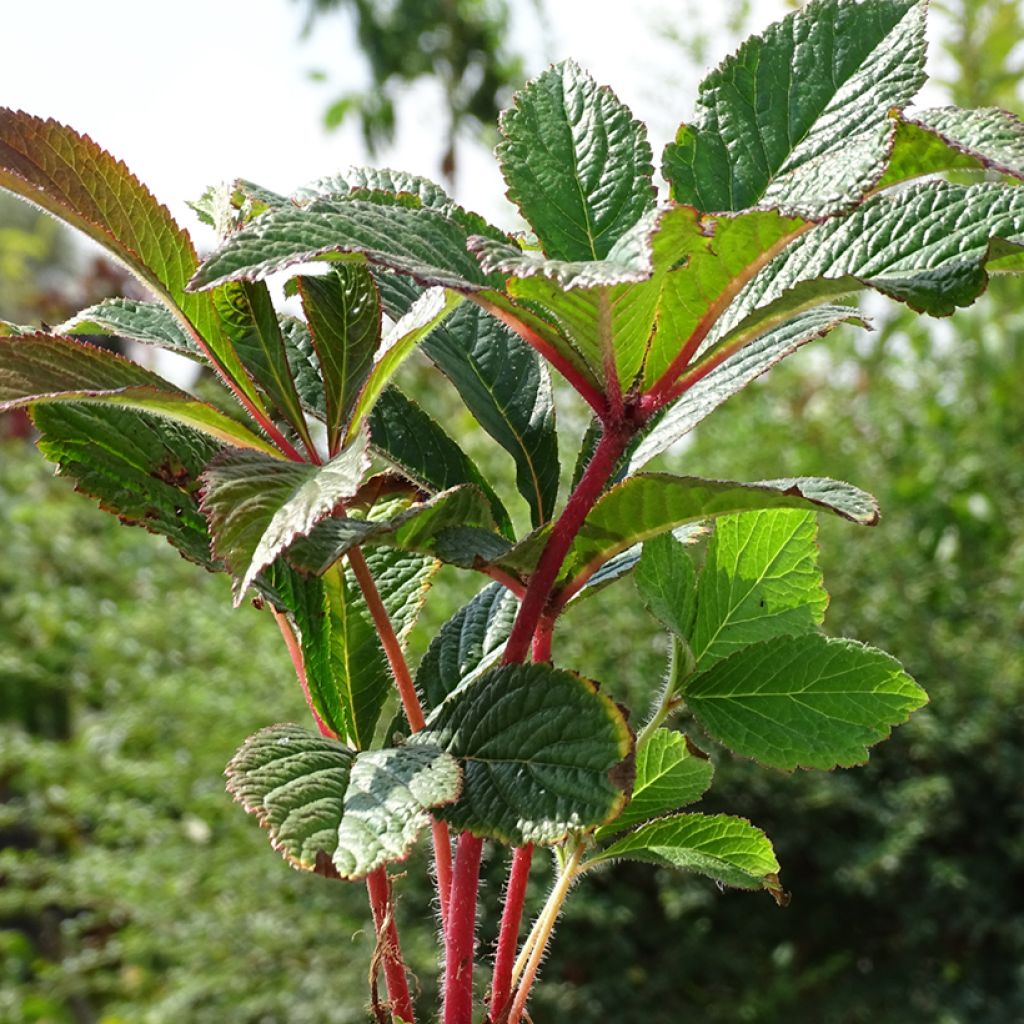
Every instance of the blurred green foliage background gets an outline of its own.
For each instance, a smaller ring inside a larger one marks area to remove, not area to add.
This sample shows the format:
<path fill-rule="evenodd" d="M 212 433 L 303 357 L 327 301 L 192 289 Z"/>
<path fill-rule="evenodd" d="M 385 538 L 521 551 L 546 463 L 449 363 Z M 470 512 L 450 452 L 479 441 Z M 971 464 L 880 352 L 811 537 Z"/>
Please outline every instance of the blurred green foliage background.
<path fill-rule="evenodd" d="M 619 865 L 585 881 L 571 899 L 532 1008 L 537 1022 L 908 1024 L 1020 1024 L 1024 1015 L 1024 287 L 997 280 L 978 307 L 949 321 L 918 321 L 886 306 L 873 334 L 844 333 L 805 350 L 711 418 L 668 464 L 687 473 L 754 479 L 804 473 L 843 477 L 878 494 L 885 519 L 870 533 L 834 520 L 821 523 L 822 560 L 832 599 L 827 628 L 885 648 L 902 659 L 933 701 L 855 771 L 779 775 L 724 757 L 704 808 L 747 815 L 773 837 L 793 901 L 784 911 L 765 898 L 639 865 Z M 268 614 L 230 608 L 227 580 L 203 574 L 143 531 L 123 529 L 56 478 L 23 438 L 0 445 L 0 972 L 0 1020 L 7 1024 L 327 1024 L 363 1020 L 370 941 L 363 889 L 292 872 L 223 791 L 222 767 L 246 735 L 268 722 L 306 718 L 286 655 Z M 579 607 L 556 636 L 556 659 L 602 680 L 640 716 L 664 669 L 664 643 L 634 603 L 627 580 Z M 1021 12 L 1015 0 L 957 0 L 949 5 L 948 88 L 960 104 L 1022 107 Z M 117 281 L 75 278 L 49 223 L 0 210 L 0 317 L 55 319 L 54 307 L 82 305 Z M 411 860 L 399 907 L 407 951 L 428 1008 L 436 988 L 425 864 Z M 444 573 L 412 644 L 417 652 L 468 592 L 466 580 Z M 492 936 L 504 861 L 493 853 L 486 865 L 484 942 Z M 499 474 L 508 467 L 478 438 L 472 452 Z M 445 417 L 456 436 L 467 419 L 450 403 Z M 548 880 L 541 865 L 530 884 L 538 904 Z M 38 295 L 43 265 L 48 275 L 45 307 Z"/>

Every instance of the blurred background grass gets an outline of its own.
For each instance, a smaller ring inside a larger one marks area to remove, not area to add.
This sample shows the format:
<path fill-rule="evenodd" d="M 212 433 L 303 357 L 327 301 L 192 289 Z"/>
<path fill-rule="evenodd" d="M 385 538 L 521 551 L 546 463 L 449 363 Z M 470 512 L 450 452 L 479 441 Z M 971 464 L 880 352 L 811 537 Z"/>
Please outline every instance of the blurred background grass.
<path fill-rule="evenodd" d="M 948 321 L 919 321 L 882 307 L 874 334 L 841 333 L 789 360 L 707 422 L 666 466 L 695 474 L 753 479 L 803 473 L 843 477 L 878 494 L 885 519 L 870 533 L 833 520 L 821 524 L 822 561 L 832 598 L 827 627 L 892 651 L 928 690 L 933 701 L 856 771 L 778 775 L 723 757 L 706 808 L 747 815 L 773 837 L 793 900 L 785 911 L 750 893 L 721 892 L 708 882 L 626 863 L 589 879 L 573 896 L 534 1004 L 535 1020 L 675 1024 L 681 1021 L 852 1024 L 1020 1024 L 1024 1013 L 1024 286 L 997 280 L 979 306 Z M 23 420 L 8 418 L 0 453 L 0 1018 L 6 1024 L 279 1024 L 363 1021 L 369 942 L 363 890 L 292 872 L 222 790 L 222 767 L 246 734 L 272 721 L 305 719 L 304 707 L 272 621 L 249 607 L 231 612 L 226 578 L 207 576 L 143 531 L 123 529 L 56 478 L 33 449 Z M 127 285 L 112 267 L 73 260 L 73 243 L 32 212 L 0 196 L 0 318 L 48 323 Z M 628 580 L 587 603 L 565 621 L 556 641 L 556 658 L 597 678 L 639 713 L 663 673 L 663 643 L 630 599 Z M 957 104 L 1022 107 L 1021 12 L 1015 0 L 956 0 L 946 5 L 946 92 Z M 425 1009 L 436 987 L 423 860 L 411 860 L 399 910 Z M 505 44 L 502 5 L 466 3 L 493 31 L 465 38 L 502 56 L 492 98 L 499 106 L 521 68 Z M 468 592 L 465 578 L 443 573 L 412 646 L 418 651 Z M 403 53 L 416 26 L 399 21 L 362 34 L 363 49 Z M 492 854 L 483 895 L 491 912 L 501 888 L 503 860 Z M 457 436 L 467 419 L 441 388 L 436 405 Z M 470 439 L 475 456 L 499 474 L 508 466 L 482 439 Z M 700 39 L 690 38 L 680 60 L 700 57 Z M 547 880 L 540 867 L 531 885 L 538 899 Z M 451 112 L 459 129 L 476 114 Z M 735 4 L 736 31 L 748 13 Z"/>

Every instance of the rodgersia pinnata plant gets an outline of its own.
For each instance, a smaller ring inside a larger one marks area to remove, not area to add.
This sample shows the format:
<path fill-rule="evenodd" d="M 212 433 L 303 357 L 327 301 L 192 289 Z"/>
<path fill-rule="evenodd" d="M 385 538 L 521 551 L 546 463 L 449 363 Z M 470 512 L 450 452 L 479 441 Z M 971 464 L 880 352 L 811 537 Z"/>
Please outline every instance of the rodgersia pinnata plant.
<path fill-rule="evenodd" d="M 245 740 L 227 768 L 229 790 L 295 867 L 367 885 L 385 985 L 371 1002 L 376 1019 L 410 1022 L 416 1017 L 394 917 L 390 870 L 422 835 L 432 843 L 442 955 L 444 1024 L 519 1024 L 563 903 L 576 882 L 611 859 L 632 858 L 786 898 L 769 838 L 748 820 L 689 809 L 711 785 L 713 745 L 780 771 L 854 766 L 927 698 L 890 655 L 822 632 L 827 599 L 817 562 L 816 515 L 828 513 L 865 527 L 879 519 L 873 497 L 851 484 L 823 478 L 714 481 L 650 470 L 651 462 L 772 365 L 843 323 L 867 324 L 848 299 L 868 288 L 930 316 L 946 316 L 979 298 L 991 273 L 1024 271 L 1024 124 L 1003 110 L 911 109 L 923 80 L 925 4 L 908 0 L 817 0 L 749 41 L 702 83 L 695 112 L 660 158 L 667 192 L 659 193 L 646 129 L 614 95 L 570 60 L 529 82 L 503 117 L 497 158 L 526 232 L 510 234 L 460 207 L 435 184 L 407 173 L 357 168 L 319 180 L 286 198 L 245 181 L 210 189 L 194 207 L 220 241 L 203 262 L 186 234 L 123 165 L 75 130 L 16 111 L 0 110 L 0 184 L 84 231 L 138 275 L 154 299 L 104 301 L 54 329 L 0 327 L 0 410 L 30 406 L 43 454 L 105 509 L 163 536 L 201 567 L 231 575 L 235 603 L 252 596 L 279 626 L 310 708 L 313 725 L 273 724 Z M 558 658 L 560 616 L 608 585 L 641 602 L 669 634 L 672 662 L 651 707 L 628 711 L 616 701 L 620 679 L 585 679 Z M 400 366 L 417 351 L 448 379 L 484 432 L 511 455 L 532 528 L 519 532 L 498 491 L 447 431 L 397 384 Z M 410 664 L 405 642 L 442 562 L 475 575 L 480 591 L 439 630 L 418 665 Z M 205 400 L 84 339 L 106 334 L 174 351 L 213 371 Z M 510 850 L 497 949 L 476 945 L 478 874 L 484 841 Z M 559 462 L 552 371 L 593 413 L 566 488 Z M 531 860 L 539 851 L 555 859 L 555 882 L 543 907 L 523 907 Z M 302 317 L 278 312 L 264 279 L 299 266 L 285 287 Z M 490 964 L 491 985 L 474 992 L 474 965 Z"/>

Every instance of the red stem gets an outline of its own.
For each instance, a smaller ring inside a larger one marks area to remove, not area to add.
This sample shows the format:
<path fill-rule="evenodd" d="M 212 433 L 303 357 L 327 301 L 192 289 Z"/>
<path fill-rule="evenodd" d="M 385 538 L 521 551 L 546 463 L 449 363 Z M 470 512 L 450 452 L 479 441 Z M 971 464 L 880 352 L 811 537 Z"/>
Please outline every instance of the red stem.
<path fill-rule="evenodd" d="M 388 997 L 393 1013 L 411 1024 L 414 1020 L 412 1007 L 396 924 L 391 913 L 391 897 L 390 884 L 385 867 L 381 867 L 367 876 L 366 883 L 384 968 Z M 311 699 L 302 653 L 294 633 L 285 616 L 276 609 L 272 609 L 290 655 L 311 713 L 322 736 L 337 739 L 336 735 L 319 715 Z"/>
<path fill-rule="evenodd" d="M 348 552 L 349 562 L 372 617 L 394 678 L 411 731 L 418 732 L 425 727 L 425 717 L 399 640 L 362 552 L 357 547 Z M 433 820 L 432 833 L 442 929 L 447 927 L 452 876 L 451 845 L 449 831 L 446 822 Z"/>
<path fill-rule="evenodd" d="M 478 882 L 483 840 L 463 832 L 459 837 L 456 852 L 446 939 L 443 1024 L 473 1024 L 473 973 Z"/>
<path fill-rule="evenodd" d="M 493 973 L 490 1018 L 491 1022 L 499 1022 L 502 1013 L 506 1011 L 511 997 L 511 978 L 515 959 L 528 879 L 534 850 L 532 844 L 514 850 L 499 935 Z"/>
<path fill-rule="evenodd" d="M 302 653 L 294 633 L 284 614 L 277 610 L 272 608 L 272 612 L 284 639 L 311 714 L 321 734 L 326 737 L 337 739 L 336 733 L 322 720 L 315 706 L 311 696 Z"/>
<path fill-rule="evenodd" d="M 554 584 L 566 556 L 578 531 L 601 494 L 632 434 L 632 427 L 626 424 L 612 424 L 607 426 L 588 466 L 560 516 L 553 526 L 546 546 L 530 579 L 508 641 L 503 660 L 507 664 L 526 661 L 533 636 L 543 615 Z"/>
<path fill-rule="evenodd" d="M 601 393 L 574 365 L 543 337 L 508 311 L 482 298 L 469 296 L 473 302 L 502 322 L 531 346 L 564 377 L 567 381 L 584 399 L 603 421 L 607 415 L 607 403 Z"/>
<path fill-rule="evenodd" d="M 391 1014 L 410 1024 L 414 1021 L 413 1008 L 396 926 L 393 915 L 393 906 L 390 881 L 386 868 L 382 866 L 367 876 L 366 883 L 377 935 L 378 949 L 384 972 Z"/>

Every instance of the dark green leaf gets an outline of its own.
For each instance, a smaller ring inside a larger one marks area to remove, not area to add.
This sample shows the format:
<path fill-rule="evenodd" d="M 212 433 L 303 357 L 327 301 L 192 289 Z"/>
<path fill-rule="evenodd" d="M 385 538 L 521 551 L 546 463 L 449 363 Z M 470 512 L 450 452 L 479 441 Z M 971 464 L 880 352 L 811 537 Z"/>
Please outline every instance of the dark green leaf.
<path fill-rule="evenodd" d="M 416 675 L 416 685 L 427 709 L 434 709 L 470 675 L 476 673 L 501 651 L 508 637 L 518 608 L 518 602 L 513 594 L 500 584 L 492 583 L 454 614 L 435 636 L 422 659 Z"/>
<path fill-rule="evenodd" d="M 183 555 L 211 570 L 222 569 L 212 556 L 206 522 L 198 506 L 199 475 L 221 447 L 203 434 L 166 419 L 128 409 L 81 404 L 41 404 L 34 407 L 32 417 L 41 434 L 38 444 L 43 455 L 57 464 L 59 473 L 72 479 L 79 491 L 97 500 L 101 508 L 114 514 L 125 524 L 141 526 L 168 539 Z"/>
<path fill-rule="evenodd" d="M 816 216 L 854 202 L 875 182 L 889 150 L 889 110 L 904 107 L 924 82 L 924 4 L 916 0 L 816 0 L 748 41 L 702 83 L 694 122 L 681 126 L 675 142 L 666 148 L 662 169 L 675 199 L 704 211 L 742 210 L 762 203 Z M 850 139 L 866 144 L 850 149 Z"/>
<path fill-rule="evenodd" d="M 334 452 L 339 443 L 360 389 L 370 371 L 375 353 L 380 345 L 382 316 L 379 296 L 372 277 L 366 267 L 356 264 L 342 264 L 327 275 L 299 278 L 299 289 L 321 375 L 328 436 L 328 450 Z"/>
<path fill-rule="evenodd" d="M 747 484 L 659 474 L 638 474 L 613 487 L 596 504 L 577 535 L 564 564 L 563 577 L 589 576 L 600 564 L 637 543 L 685 524 L 752 509 L 775 508 L 822 508 L 861 525 L 873 525 L 878 519 L 877 505 L 870 495 L 848 484 L 824 478 L 791 478 Z M 502 564 L 514 570 L 531 572 L 547 540 L 548 528 L 533 533 L 501 560 Z"/>
<path fill-rule="evenodd" d="M 519 846 L 528 843 L 553 843 L 573 831 L 604 823 L 620 810 L 631 781 L 631 734 L 617 706 L 590 681 L 544 664 L 496 667 L 449 697 L 429 717 L 426 729 L 410 738 L 409 746 L 425 744 L 447 750 L 461 763 L 464 788 L 457 802 L 437 812 L 456 829 Z"/>
<path fill-rule="evenodd" d="M 372 409 L 368 420 L 372 449 L 418 486 L 429 492 L 440 492 L 467 482 L 476 486 L 488 497 L 494 518 L 502 533 L 510 538 L 513 534 L 511 519 L 497 495 L 473 462 L 430 416 L 395 387 L 388 387 L 382 394 Z"/>
<path fill-rule="evenodd" d="M 277 271 L 330 254 L 363 254 L 370 262 L 413 277 L 423 285 L 439 285 L 462 291 L 472 291 L 501 283 L 484 275 L 476 259 L 466 249 L 467 232 L 457 221 L 436 210 L 360 199 L 338 200 L 321 199 L 308 207 L 272 210 L 232 236 L 210 256 L 190 282 L 191 288 L 202 289 L 231 280 L 260 280 Z"/>
<path fill-rule="evenodd" d="M 53 330 L 58 334 L 109 334 L 169 350 L 192 359 L 202 359 L 201 354 L 193 341 L 165 305 L 124 298 L 115 298 L 106 300 L 81 311 Z"/>
<path fill-rule="evenodd" d="M 43 402 L 71 402 L 125 407 L 161 415 L 207 434 L 222 442 L 259 453 L 270 459 L 279 452 L 242 424 L 209 405 L 191 397 L 139 365 L 109 351 L 68 338 L 45 334 L 0 337 L 0 412 Z"/>
<path fill-rule="evenodd" d="M 275 725 L 250 737 L 227 766 L 228 789 L 248 812 L 256 814 L 261 825 L 268 829 L 272 845 L 297 868 L 349 879 L 362 878 L 384 864 L 405 858 L 423 827 L 430 823 L 429 810 L 456 799 L 460 785 L 458 766 L 450 756 L 427 747 L 392 749 L 355 754 L 335 740 L 315 735 L 296 725 Z"/>
<path fill-rule="evenodd" d="M 510 195 L 534 230 L 549 258 L 565 260 L 598 260 L 606 257 L 617 240 L 654 205 L 652 154 L 644 128 L 608 88 L 599 88 L 591 77 L 570 60 L 546 70 L 516 96 L 515 107 L 503 114 L 500 125 L 504 139 L 498 148 L 498 156 Z"/>
<path fill-rule="evenodd" d="M 828 769 L 864 763 L 869 747 L 890 735 L 891 727 L 905 721 L 911 712 L 926 704 L 927 697 L 891 656 L 851 640 L 830 639 L 816 633 L 799 636 L 780 636 L 744 648 L 687 680 L 682 692 L 690 709 L 709 733 L 732 750 L 768 766 L 788 770 L 798 767 Z"/>

